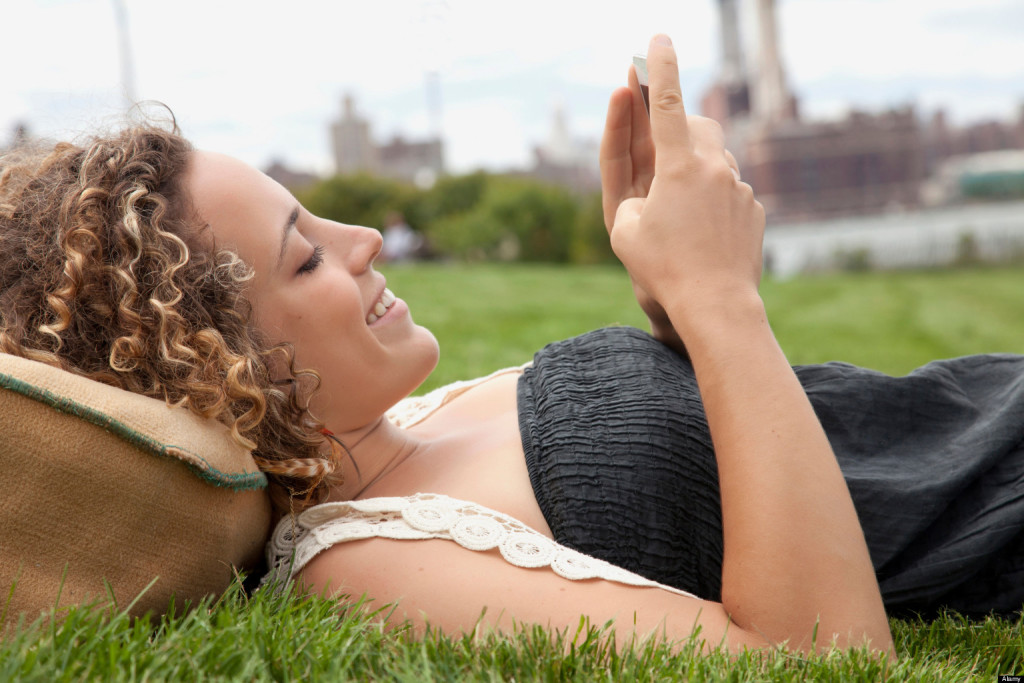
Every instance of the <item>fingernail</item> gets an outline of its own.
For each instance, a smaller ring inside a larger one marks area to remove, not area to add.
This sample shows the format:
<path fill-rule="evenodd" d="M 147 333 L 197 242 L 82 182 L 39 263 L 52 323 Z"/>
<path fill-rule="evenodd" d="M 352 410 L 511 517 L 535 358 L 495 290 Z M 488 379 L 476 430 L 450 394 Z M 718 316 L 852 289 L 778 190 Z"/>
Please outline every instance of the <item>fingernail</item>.
<path fill-rule="evenodd" d="M 672 45 L 671 39 L 667 35 L 663 34 L 659 34 L 654 37 L 654 44 L 662 46 L 671 47 Z"/>

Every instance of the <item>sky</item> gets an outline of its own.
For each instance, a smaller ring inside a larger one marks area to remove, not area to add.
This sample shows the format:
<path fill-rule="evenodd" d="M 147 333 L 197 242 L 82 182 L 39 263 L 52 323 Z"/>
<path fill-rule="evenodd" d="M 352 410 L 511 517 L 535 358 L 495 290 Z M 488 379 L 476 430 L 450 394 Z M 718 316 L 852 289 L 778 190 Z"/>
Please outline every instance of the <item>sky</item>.
<path fill-rule="evenodd" d="M 380 142 L 398 134 L 415 140 L 439 128 L 445 140 L 447 165 L 451 172 L 528 166 L 533 146 L 547 139 L 554 110 L 561 107 L 574 137 L 599 139 L 609 93 L 624 82 L 632 54 L 644 51 L 651 34 L 668 32 L 678 52 L 683 93 L 691 113 L 699 113 L 699 97 L 716 76 L 719 48 L 717 5 L 713 0 L 359 0 L 3 0 L 0 4 L 0 147 L 6 142 L 16 122 L 26 122 L 34 135 L 69 139 L 124 120 L 127 81 L 133 84 L 135 98 L 168 104 L 185 133 L 198 147 L 228 153 L 260 168 L 277 159 L 300 171 L 331 172 L 329 123 L 340 114 L 342 97 L 350 93 Z M 1024 3 L 1020 0 L 776 0 L 784 69 L 806 119 L 836 118 L 852 108 L 871 111 L 912 103 L 923 117 L 942 107 L 954 123 L 1016 119 L 1024 100 Z M 123 7 L 132 77 L 125 78 L 117 8 Z M 431 115 L 427 84 L 429 73 L 436 73 L 440 116 Z"/>

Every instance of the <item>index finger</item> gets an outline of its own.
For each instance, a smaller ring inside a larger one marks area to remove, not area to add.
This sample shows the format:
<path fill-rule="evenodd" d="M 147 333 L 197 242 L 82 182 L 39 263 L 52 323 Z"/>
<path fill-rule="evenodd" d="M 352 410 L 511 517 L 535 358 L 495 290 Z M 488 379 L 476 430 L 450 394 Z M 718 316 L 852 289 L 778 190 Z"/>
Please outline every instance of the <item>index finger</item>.
<path fill-rule="evenodd" d="M 690 142 L 686 114 L 682 99 L 676 55 L 669 37 L 660 33 L 651 39 L 647 56 L 647 63 L 649 82 L 650 115 L 652 134 L 656 151 L 655 166 L 656 170 L 670 160 L 678 159 L 680 153 L 690 148 Z"/>
<path fill-rule="evenodd" d="M 621 201 L 627 196 L 633 180 L 633 163 L 630 153 L 630 143 L 632 128 L 629 110 L 632 105 L 632 99 L 624 89 L 620 88 L 613 93 L 609 102 L 605 130 L 601 140 L 599 158 L 602 189 L 602 199 L 606 228 L 610 231 L 614 221 L 615 212 Z"/>

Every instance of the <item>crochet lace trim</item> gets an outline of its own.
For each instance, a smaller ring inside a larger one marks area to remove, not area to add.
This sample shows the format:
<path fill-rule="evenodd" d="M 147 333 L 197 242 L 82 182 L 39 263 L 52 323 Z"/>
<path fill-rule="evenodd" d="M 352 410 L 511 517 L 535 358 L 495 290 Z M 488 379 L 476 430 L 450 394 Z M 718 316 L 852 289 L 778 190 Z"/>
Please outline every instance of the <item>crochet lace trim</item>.
<path fill-rule="evenodd" d="M 398 427 L 408 428 L 424 420 L 440 408 L 467 391 L 493 378 L 507 374 L 521 374 L 524 368 L 532 363 L 527 363 L 523 365 L 500 369 L 488 375 L 469 380 L 458 381 L 435 389 L 422 396 L 407 397 L 386 412 L 386 418 Z"/>
<path fill-rule="evenodd" d="M 286 584 L 320 552 L 338 543 L 373 538 L 406 540 L 446 539 L 472 551 L 497 550 L 508 563 L 523 568 L 546 568 L 569 580 L 603 579 L 633 586 L 656 587 L 681 595 L 695 597 L 689 593 L 651 581 L 627 570 L 563 546 L 507 515 L 476 504 L 437 494 L 420 493 L 409 497 L 387 497 L 321 504 L 281 520 L 267 546 L 268 572 L 262 583 Z"/>

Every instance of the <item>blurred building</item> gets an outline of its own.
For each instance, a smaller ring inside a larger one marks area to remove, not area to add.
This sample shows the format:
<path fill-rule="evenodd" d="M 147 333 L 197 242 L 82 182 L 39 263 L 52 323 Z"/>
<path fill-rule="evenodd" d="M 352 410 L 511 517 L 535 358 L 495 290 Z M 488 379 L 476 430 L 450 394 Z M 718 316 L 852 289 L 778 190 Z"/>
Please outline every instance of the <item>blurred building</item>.
<path fill-rule="evenodd" d="M 869 213 L 884 210 L 912 208 L 919 203 L 919 185 L 925 177 L 922 153 L 921 133 L 914 110 L 908 107 L 875 115 L 857 112 L 842 121 L 814 123 L 791 120 L 770 125 L 752 125 L 747 129 L 741 175 L 749 182 L 770 215 L 791 220 Z"/>
<path fill-rule="evenodd" d="M 702 113 L 721 122 L 734 121 L 747 116 L 750 112 L 749 78 L 746 69 L 740 33 L 738 0 L 719 0 L 721 56 L 718 75 L 703 97 L 701 105 Z"/>
<path fill-rule="evenodd" d="M 282 160 L 274 159 L 264 170 L 265 174 L 286 188 L 292 191 L 298 191 L 307 188 L 313 184 L 319 179 L 316 175 L 306 172 L 296 170 L 287 166 Z"/>
<path fill-rule="evenodd" d="M 1024 149 L 1010 149 L 977 153 L 950 157 L 941 163 L 923 186 L 921 196 L 925 205 L 940 205 L 963 201 L 1024 198 Z"/>
<path fill-rule="evenodd" d="M 32 141 L 32 137 L 29 131 L 28 125 L 24 122 L 19 122 L 15 123 L 11 130 L 9 138 L 7 142 L 0 145 L 0 153 L 15 149 L 16 148 Z"/>
<path fill-rule="evenodd" d="M 925 129 L 925 150 L 928 178 L 922 187 L 922 202 L 927 205 L 947 204 L 965 200 L 993 199 L 1024 196 L 1024 104 L 1019 109 L 1016 122 L 1009 124 L 997 121 L 986 121 L 959 128 L 949 127 L 944 110 L 934 114 Z"/>
<path fill-rule="evenodd" d="M 551 127 L 547 140 L 533 148 L 534 164 L 523 175 L 566 187 L 577 192 L 588 192 L 600 189 L 599 161 L 599 146 L 594 140 L 574 138 L 570 133 L 563 106 L 557 105 L 554 110 L 551 123 Z"/>
<path fill-rule="evenodd" d="M 397 134 L 388 142 L 376 147 L 377 161 L 377 173 L 390 177 L 411 181 L 422 187 L 430 187 L 444 171 L 443 156 L 443 143 L 438 137 L 420 141 L 410 141 Z"/>
<path fill-rule="evenodd" d="M 379 144 L 372 138 L 370 122 L 356 112 L 354 99 L 350 94 L 343 98 L 342 114 L 331 126 L 332 149 L 337 173 L 342 174 L 364 172 L 416 183 L 422 186 L 432 185 L 435 179 L 444 173 L 444 145 L 439 135 L 423 140 L 409 141 L 398 135 L 385 144 Z"/>
<path fill-rule="evenodd" d="M 797 96 L 790 89 L 780 55 L 774 0 L 756 0 L 756 59 L 746 60 L 741 39 L 740 0 L 718 0 L 721 29 L 720 71 L 702 99 L 702 113 L 722 122 L 728 145 L 738 159 L 744 180 L 751 184 L 773 221 L 791 221 L 914 208 L 922 203 L 922 189 L 927 178 L 952 157 L 1006 149 L 1024 148 L 1024 105 L 1016 123 L 988 122 L 959 129 L 950 128 L 942 111 L 925 124 L 911 106 L 875 113 L 853 111 L 842 120 L 827 122 L 804 121 L 800 116 Z"/>

